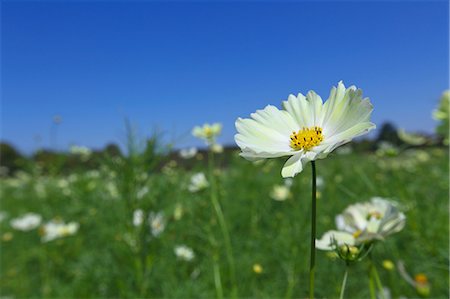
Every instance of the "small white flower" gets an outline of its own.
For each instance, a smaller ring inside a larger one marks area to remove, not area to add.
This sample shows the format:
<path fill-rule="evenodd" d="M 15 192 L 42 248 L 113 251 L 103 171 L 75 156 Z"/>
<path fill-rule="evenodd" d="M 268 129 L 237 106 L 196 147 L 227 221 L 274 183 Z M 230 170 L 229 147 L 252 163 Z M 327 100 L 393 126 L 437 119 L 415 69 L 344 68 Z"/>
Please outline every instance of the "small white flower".
<path fill-rule="evenodd" d="M 325 182 L 323 178 L 324 177 L 318 176 L 317 176 L 316 180 L 316 184 L 317 188 L 323 188 L 325 184 Z"/>
<path fill-rule="evenodd" d="M 274 106 L 269 105 L 264 109 L 251 114 L 251 118 L 244 119 L 238 118 L 235 124 L 238 132 L 235 136 L 235 141 L 242 150 L 241 156 L 251 161 L 270 158 L 283 157 L 289 157 L 282 170 L 282 177 L 292 177 L 301 172 L 307 162 L 324 158 L 337 147 L 349 142 L 356 137 L 362 135 L 375 128 L 374 124 L 369 121 L 373 108 L 368 98 L 362 98 L 362 91 L 353 86 L 346 89 L 343 83 L 339 82 L 337 88 L 333 87 L 327 101 L 323 103 L 321 97 L 311 90 L 306 96 L 299 93 L 297 97 L 291 94 L 283 104 L 284 110 L 280 110 Z"/>
<path fill-rule="evenodd" d="M 67 224 L 64 223 L 60 221 L 52 220 L 44 225 L 43 228 L 43 234 L 42 239 L 41 237 L 42 242 L 48 242 L 58 238 L 69 236 L 74 234 L 78 231 L 79 227 L 79 224 L 75 222 L 71 222 Z"/>
<path fill-rule="evenodd" d="M 222 145 L 215 143 L 211 146 L 211 149 L 213 152 L 218 154 L 223 153 L 224 149 Z"/>
<path fill-rule="evenodd" d="M 200 172 L 193 175 L 192 175 L 188 189 L 191 192 L 197 192 L 206 188 L 209 187 L 209 184 L 204 173 Z"/>
<path fill-rule="evenodd" d="M 43 218 L 39 215 L 34 213 L 27 213 L 21 217 L 13 219 L 10 222 L 11 227 L 17 230 L 26 231 L 28 231 L 37 228 L 40 224 Z"/>
<path fill-rule="evenodd" d="M 157 237 L 164 231 L 166 223 L 164 215 L 162 212 L 155 213 L 151 211 L 148 219 L 152 235 L 155 237 Z"/>
<path fill-rule="evenodd" d="M 177 257 L 178 258 L 185 261 L 190 261 L 194 259 L 195 255 L 192 249 L 184 245 L 179 245 L 181 246 L 176 246 L 174 250 L 175 254 Z"/>
<path fill-rule="evenodd" d="M 70 147 L 70 151 L 73 155 L 77 155 L 80 156 L 83 161 L 84 161 L 88 160 L 92 153 L 92 152 L 89 148 L 82 146 L 77 146 L 75 145 Z"/>
<path fill-rule="evenodd" d="M 137 191 L 137 192 L 136 196 L 139 201 L 141 199 L 149 192 L 149 188 L 146 186 L 144 186 L 144 187 Z"/>
<path fill-rule="evenodd" d="M 405 224 L 406 218 L 404 214 L 397 209 L 396 204 L 386 199 L 378 197 L 373 197 L 370 202 L 358 203 L 347 207 L 342 214 L 336 216 L 336 225 L 339 231 L 330 231 L 324 234 L 320 240 L 316 240 L 316 247 L 323 250 L 330 250 L 334 248 L 333 239 L 337 242 L 337 245 L 357 245 L 368 242 L 372 242 L 378 240 L 383 240 L 388 236 L 402 230 Z"/>
<path fill-rule="evenodd" d="M 289 187 L 282 185 L 275 185 L 272 190 L 270 194 L 271 198 L 277 201 L 285 201 L 290 195 L 290 191 Z"/>
<path fill-rule="evenodd" d="M 209 145 L 211 145 L 215 143 L 215 138 L 219 135 L 220 135 L 222 129 L 222 125 L 219 123 L 210 124 L 206 123 L 202 127 L 198 126 L 194 127 L 192 131 L 193 136 L 202 139 Z"/>
<path fill-rule="evenodd" d="M 138 209 L 134 211 L 133 216 L 133 225 L 137 227 L 138 226 L 142 225 L 144 219 L 144 215 L 143 210 L 139 209 Z"/>
<path fill-rule="evenodd" d="M 418 146 L 421 145 L 425 144 L 427 141 L 426 137 L 418 134 L 410 133 L 407 132 L 403 129 L 399 129 L 397 132 L 398 137 L 404 142 L 410 145 Z"/>
<path fill-rule="evenodd" d="M 193 147 L 190 148 L 184 149 L 183 149 L 179 151 L 179 156 L 184 159 L 189 159 L 194 158 L 198 151 L 197 148 Z"/>

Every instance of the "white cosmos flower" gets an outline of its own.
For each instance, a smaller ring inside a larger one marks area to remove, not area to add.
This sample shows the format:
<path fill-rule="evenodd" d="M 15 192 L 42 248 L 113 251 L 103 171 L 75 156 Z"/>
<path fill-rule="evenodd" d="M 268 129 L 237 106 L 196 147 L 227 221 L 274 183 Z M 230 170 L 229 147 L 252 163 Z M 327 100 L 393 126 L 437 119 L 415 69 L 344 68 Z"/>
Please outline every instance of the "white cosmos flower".
<path fill-rule="evenodd" d="M 144 214 L 143 210 L 139 209 L 138 209 L 133 212 L 133 225 L 137 227 L 138 226 L 140 226 L 143 222 L 144 218 Z"/>
<path fill-rule="evenodd" d="M 413 133 L 409 133 L 407 132 L 403 129 L 399 129 L 397 132 L 399 138 L 404 142 L 410 145 L 412 145 L 417 146 L 425 144 L 427 141 L 426 137 L 422 135 Z"/>
<path fill-rule="evenodd" d="M 204 173 L 200 172 L 193 175 L 192 175 L 188 189 L 191 192 L 197 192 L 201 190 L 206 189 L 209 185 L 209 184 Z"/>
<path fill-rule="evenodd" d="M 343 83 L 339 82 L 337 87 L 332 88 L 328 100 L 324 103 L 319 95 L 312 91 L 305 96 L 301 93 L 297 96 L 291 95 L 283 103 L 284 110 L 280 110 L 276 107 L 269 105 L 262 110 L 258 110 L 246 119 L 238 118 L 235 124 L 238 132 L 235 136 L 235 141 L 242 150 L 241 156 L 252 161 L 263 159 L 287 156 L 289 157 L 282 170 L 282 177 L 292 177 L 301 172 L 308 161 L 325 158 L 334 149 L 375 128 L 374 124 L 370 122 L 370 116 L 373 108 L 368 98 L 362 98 L 362 91 L 353 86 L 346 89 Z"/>
<path fill-rule="evenodd" d="M 179 245 L 181 246 L 177 246 L 174 248 L 174 252 L 177 257 L 178 258 L 185 261 L 191 261 L 195 256 L 195 255 L 192 249 L 184 245 Z"/>
<path fill-rule="evenodd" d="M 25 214 L 21 217 L 13 219 L 10 222 L 11 227 L 17 230 L 26 231 L 28 231 L 34 229 L 40 225 L 42 218 L 40 215 L 33 213 L 29 213 Z"/>
<path fill-rule="evenodd" d="M 48 242 L 53 240 L 59 238 L 72 235 L 76 233 L 78 231 L 79 225 L 79 224 L 75 222 L 71 222 L 67 224 L 64 223 L 59 221 L 53 220 L 44 225 L 43 228 L 42 242 Z"/>
<path fill-rule="evenodd" d="M 285 201 L 290 195 L 290 189 L 288 186 L 282 185 L 275 185 L 272 189 L 272 190 L 270 194 L 271 198 L 277 201 Z"/>
<path fill-rule="evenodd" d="M 152 235 L 155 237 L 157 237 L 163 232 L 165 228 L 166 222 L 164 215 L 162 212 L 154 213 L 155 212 L 150 212 L 149 217 L 148 219 Z"/>
<path fill-rule="evenodd" d="M 347 207 L 342 214 L 336 216 L 336 225 L 338 229 L 326 232 L 320 240 L 316 240 L 316 247 L 323 250 L 331 250 L 334 248 L 333 239 L 339 246 L 344 244 L 351 245 L 356 245 L 377 240 L 383 240 L 388 236 L 394 233 L 401 231 L 405 225 L 406 218 L 404 214 L 397 209 L 396 204 L 386 199 L 378 197 L 373 197 L 370 202 L 358 203 Z"/>
<path fill-rule="evenodd" d="M 185 149 L 183 149 L 179 151 L 179 156 L 184 159 L 189 159 L 195 157 L 198 151 L 197 148 L 193 147 Z"/>
<path fill-rule="evenodd" d="M 208 145 L 210 145 L 214 144 L 215 140 L 216 137 L 221 134 L 222 128 L 222 124 L 218 123 L 210 124 L 207 123 L 202 126 L 197 126 L 193 128 L 192 133 L 195 137 L 205 140 Z"/>
<path fill-rule="evenodd" d="M 224 149 L 222 145 L 220 144 L 215 143 L 211 145 L 211 149 L 213 152 L 218 154 L 223 153 Z"/>

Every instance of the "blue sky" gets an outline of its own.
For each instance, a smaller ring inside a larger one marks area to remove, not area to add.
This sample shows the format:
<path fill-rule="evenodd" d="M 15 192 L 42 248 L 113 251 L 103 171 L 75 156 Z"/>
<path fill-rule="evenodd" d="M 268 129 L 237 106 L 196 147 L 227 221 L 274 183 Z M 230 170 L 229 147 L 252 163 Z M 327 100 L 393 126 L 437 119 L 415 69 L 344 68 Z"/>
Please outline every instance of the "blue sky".
<path fill-rule="evenodd" d="M 207 122 L 221 122 L 225 126 L 220 142 L 231 144 L 235 133 L 234 121 L 270 104 L 278 105 L 291 93 L 306 92 L 312 88 L 326 100 L 330 88 L 342 79 L 346 85 L 359 86 L 374 104 L 373 121 L 379 125 L 388 120 L 411 131 L 432 132 L 435 124 L 430 115 L 443 91 L 448 88 L 449 42 L 448 1 L 311 2 L 185 2 L 118 1 L 26 2 L 3 1 L 1 9 L 2 90 L 1 121 L 2 139 L 12 143 L 25 153 L 49 145 L 53 115 L 61 115 L 63 120 L 58 129 L 58 147 L 65 150 L 71 143 L 99 148 L 110 142 L 123 143 L 125 117 L 137 125 L 142 135 L 148 135 L 157 127 L 180 147 L 202 144 L 189 134 L 193 126 Z"/>

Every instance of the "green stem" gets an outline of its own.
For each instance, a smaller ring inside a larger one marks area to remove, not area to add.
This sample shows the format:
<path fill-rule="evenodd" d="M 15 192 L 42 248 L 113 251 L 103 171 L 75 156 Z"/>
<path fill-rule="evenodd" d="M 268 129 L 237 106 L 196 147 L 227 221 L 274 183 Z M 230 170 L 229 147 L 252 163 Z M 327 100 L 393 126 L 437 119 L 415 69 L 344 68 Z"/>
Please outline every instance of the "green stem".
<path fill-rule="evenodd" d="M 214 175 L 214 158 L 213 151 L 210 149 L 208 153 L 209 159 L 208 158 L 209 170 L 209 175 L 211 187 L 211 193 L 210 191 L 212 205 L 213 205 L 222 234 L 225 242 L 225 246 L 227 259 L 229 265 L 230 273 L 230 279 L 232 286 L 232 297 L 237 299 L 237 291 L 235 271 L 235 266 L 230 237 L 228 229 L 222 209 L 218 199 L 217 189 L 215 180 Z"/>
<path fill-rule="evenodd" d="M 349 268 L 347 264 L 346 269 L 344 275 L 343 281 L 342 282 L 340 296 L 339 298 L 342 299 L 344 298 L 344 294 L 346 286 L 347 281 L 348 273 Z"/>
<path fill-rule="evenodd" d="M 223 290 L 221 280 L 219 265 L 217 261 L 217 258 L 214 258 L 213 264 L 214 280 L 216 290 L 216 294 L 218 299 L 222 299 L 223 297 Z"/>
<path fill-rule="evenodd" d="M 382 299 L 386 299 L 385 297 L 384 290 L 379 277 L 378 272 L 375 265 L 372 260 L 372 269 L 373 275 L 375 279 L 375 282 L 379 290 L 380 295 Z"/>
<path fill-rule="evenodd" d="M 375 287 L 373 279 L 372 271 L 370 269 L 369 274 L 369 282 L 370 298 L 372 299 L 376 299 Z"/>
<path fill-rule="evenodd" d="M 316 228 L 316 172 L 315 161 L 311 161 L 312 171 L 312 200 L 311 219 L 312 223 L 311 224 L 311 241 L 310 264 L 310 284 L 309 295 L 310 299 L 314 299 L 314 283 L 315 261 L 315 250 Z"/>

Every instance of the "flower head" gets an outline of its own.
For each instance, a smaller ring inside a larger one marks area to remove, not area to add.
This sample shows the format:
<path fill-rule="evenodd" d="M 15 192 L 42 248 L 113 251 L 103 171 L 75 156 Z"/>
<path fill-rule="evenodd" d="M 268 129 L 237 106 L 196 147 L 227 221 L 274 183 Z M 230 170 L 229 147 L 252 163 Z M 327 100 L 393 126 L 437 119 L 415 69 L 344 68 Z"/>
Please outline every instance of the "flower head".
<path fill-rule="evenodd" d="M 197 192 L 201 190 L 206 189 L 209 185 L 209 184 L 204 173 L 200 172 L 193 175 L 192 176 L 190 180 L 190 185 L 189 183 L 188 190 L 191 192 Z"/>
<path fill-rule="evenodd" d="M 181 246 L 176 246 L 174 250 L 175 255 L 181 260 L 188 261 L 190 261 L 194 259 L 195 255 L 192 249 L 184 245 L 179 245 Z"/>
<path fill-rule="evenodd" d="M 336 225 L 339 231 L 332 230 L 325 233 L 320 240 L 316 240 L 316 247 L 323 250 L 334 250 L 338 246 L 344 245 L 357 246 L 364 244 L 373 242 L 377 240 L 384 240 L 387 236 L 400 231 L 404 228 L 406 218 L 404 214 L 398 210 L 395 204 L 388 200 L 374 196 L 370 202 L 354 204 L 346 208 L 344 212 L 336 217 Z"/>
<path fill-rule="evenodd" d="M 261 159 L 290 156 L 282 170 L 282 177 L 292 177 L 301 172 L 308 161 L 324 158 L 337 147 L 350 141 L 354 138 L 366 133 L 376 126 L 370 122 L 370 116 L 373 108 L 368 98 L 362 99 L 362 91 L 353 86 L 346 89 L 343 83 L 339 82 L 337 87 L 332 88 L 328 100 L 324 103 L 319 95 L 312 90 L 305 96 L 300 93 L 297 97 L 291 94 L 283 104 L 284 110 L 280 110 L 274 106 L 269 105 L 262 110 L 258 110 L 246 119 L 238 118 L 235 125 L 238 132 L 235 136 L 235 141 L 242 150 L 241 156 L 252 161 Z"/>
<path fill-rule="evenodd" d="M 149 217 L 148 219 L 152 235 L 155 237 L 157 237 L 163 232 L 165 228 L 166 222 L 164 215 L 162 212 L 154 213 L 155 212 L 150 212 Z"/>
<path fill-rule="evenodd" d="M 143 210 L 139 209 L 138 209 L 133 212 L 133 225 L 137 227 L 138 226 L 140 226 L 143 222 L 144 218 L 144 214 Z"/>
<path fill-rule="evenodd" d="M 64 223 L 59 221 L 53 220 L 44 225 L 43 228 L 42 233 L 43 231 L 42 240 L 44 242 L 48 242 L 53 240 L 59 238 L 72 235 L 76 233 L 78 231 L 79 225 L 79 224 L 75 222 L 71 222 L 67 224 Z"/>
<path fill-rule="evenodd" d="M 192 131 L 192 135 L 198 138 L 202 139 L 209 145 L 213 145 L 217 136 L 220 135 L 222 129 L 222 125 L 219 123 L 209 124 L 207 123 L 202 126 L 198 126 L 194 127 Z"/>
<path fill-rule="evenodd" d="M 185 149 L 183 149 L 179 151 L 179 156 L 184 159 L 189 159 L 195 157 L 198 151 L 197 148 L 193 147 Z"/>
<path fill-rule="evenodd" d="M 285 201 L 290 195 L 290 188 L 284 185 L 275 185 L 272 189 L 270 196 L 271 198 L 277 201 Z"/>
<path fill-rule="evenodd" d="M 17 230 L 26 231 L 28 231 L 34 229 L 40 225 L 42 218 L 40 215 L 33 213 L 27 213 L 21 217 L 13 219 L 10 222 L 11 227 L 12 227 Z"/>

